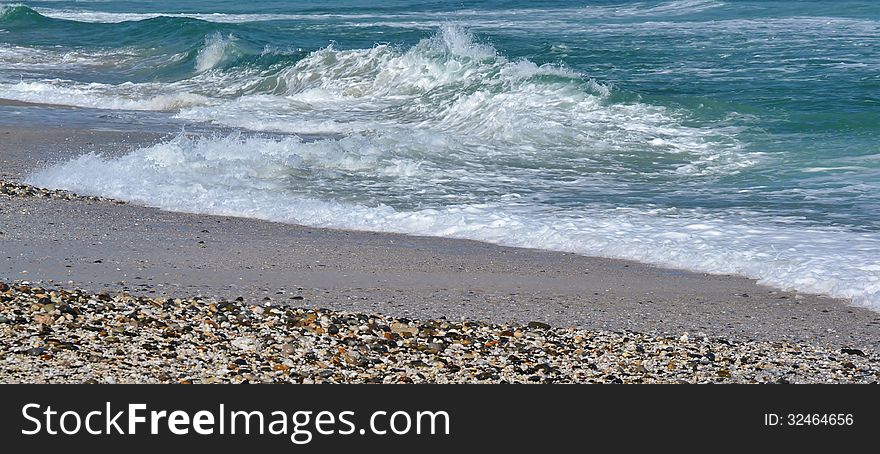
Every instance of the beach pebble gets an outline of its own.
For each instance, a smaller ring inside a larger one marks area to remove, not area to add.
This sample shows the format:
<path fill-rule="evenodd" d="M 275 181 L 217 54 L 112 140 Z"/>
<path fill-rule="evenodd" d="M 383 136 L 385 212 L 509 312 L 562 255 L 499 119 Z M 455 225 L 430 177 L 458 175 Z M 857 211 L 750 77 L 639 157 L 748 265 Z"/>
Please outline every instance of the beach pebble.
<path fill-rule="evenodd" d="M 242 350 L 252 352 L 256 352 L 260 350 L 260 346 L 259 342 L 256 338 L 247 336 L 244 336 L 236 338 L 231 341 L 231 345 L 236 348 Z"/>
<path fill-rule="evenodd" d="M 551 327 L 544 323 L 494 325 L 472 321 L 414 320 L 377 315 L 277 306 L 255 308 L 241 301 L 231 302 L 194 298 L 139 297 L 126 294 L 91 294 L 75 289 L 35 289 L 21 282 L 1 284 L 3 302 L 0 306 L 0 357 L 15 358 L 0 370 L 0 382 L 117 383 L 586 383 L 815 383 L 836 382 L 875 383 L 880 375 L 880 358 L 866 346 L 831 349 L 808 344 L 714 339 L 706 334 L 669 336 Z"/>
<path fill-rule="evenodd" d="M 418 328 L 409 326 L 408 324 L 400 322 L 393 322 L 391 325 L 391 332 L 400 335 L 406 335 L 413 336 L 418 333 Z"/>
<path fill-rule="evenodd" d="M 279 346 L 279 349 L 283 355 L 288 356 L 292 355 L 296 352 L 296 348 L 292 345 L 288 343 L 286 343 Z"/>

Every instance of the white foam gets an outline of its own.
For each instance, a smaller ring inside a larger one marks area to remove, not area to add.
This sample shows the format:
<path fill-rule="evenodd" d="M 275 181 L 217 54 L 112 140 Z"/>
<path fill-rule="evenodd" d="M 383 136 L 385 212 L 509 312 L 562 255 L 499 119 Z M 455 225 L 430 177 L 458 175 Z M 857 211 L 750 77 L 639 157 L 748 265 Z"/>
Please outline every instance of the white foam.
<path fill-rule="evenodd" d="M 250 95 L 223 102 L 183 109 L 178 115 L 182 119 L 213 122 L 223 125 L 265 131 L 304 133 L 365 133 L 376 131 L 422 130 L 456 136 L 463 149 L 512 155 L 579 153 L 587 160 L 591 155 L 642 150 L 651 145 L 659 155 L 677 155 L 687 157 L 663 172 L 698 175 L 735 172 L 758 162 L 760 155 L 744 153 L 735 138 L 736 130 L 685 127 L 674 111 L 641 103 L 609 103 L 610 88 L 562 66 L 535 64 L 526 60 L 509 60 L 459 26 L 445 24 L 436 35 L 405 50 L 382 44 L 368 49 L 337 50 L 333 45 L 314 52 L 269 79 L 279 96 Z"/>
<path fill-rule="evenodd" d="M 234 42 L 238 39 L 233 35 L 224 35 L 218 32 L 206 37 L 204 46 L 199 52 L 196 59 L 196 72 L 204 72 L 210 70 L 216 67 L 227 58 L 229 57 L 230 49 L 234 46 Z"/>
<path fill-rule="evenodd" d="M 693 210 L 614 209 L 597 206 L 563 209 L 529 203 L 521 204 L 518 197 L 501 197 L 488 202 L 404 207 L 396 209 L 379 202 L 356 202 L 366 192 L 354 190 L 355 199 L 345 202 L 346 174 L 368 180 L 391 174 L 402 189 L 434 176 L 438 169 L 430 159 L 422 162 L 399 158 L 392 139 L 359 137 L 305 143 L 295 138 L 276 139 L 231 137 L 193 140 L 181 136 L 172 141 L 146 148 L 113 160 L 90 154 L 39 172 L 27 180 L 32 184 L 127 200 L 171 210 L 249 217 L 308 225 L 473 239 L 511 246 L 531 247 L 634 260 L 702 272 L 740 274 L 777 287 L 853 299 L 858 304 L 880 311 L 880 275 L 875 254 L 880 248 L 880 237 L 875 233 L 861 233 L 829 228 L 810 228 L 782 223 L 762 216 L 720 216 Z M 314 184 L 328 181 L 336 196 L 328 200 Z M 407 143 L 400 137 L 396 144 Z M 334 172 L 343 172 L 334 180 Z"/>
<path fill-rule="evenodd" d="M 139 57 L 132 49 L 125 48 L 100 51 L 89 51 L 80 49 L 64 50 L 42 47 L 27 47 L 8 44 L 0 44 L 0 68 L 4 69 L 29 70 L 51 69 L 81 67 L 94 67 L 127 63 Z"/>
<path fill-rule="evenodd" d="M 80 22 L 95 23 L 118 23 L 148 20 L 162 17 L 194 19 L 217 23 L 247 23 L 254 22 L 342 19 L 354 20 L 373 18 L 378 16 L 367 14 L 329 14 L 251 13 L 238 14 L 234 13 L 187 13 L 165 12 L 140 13 L 122 12 L 113 12 L 75 9 L 64 9 L 37 7 L 33 10 L 47 17 Z M 387 16 L 383 17 L 396 17 L 396 15 Z"/>
<path fill-rule="evenodd" d="M 24 6 L 21 4 L 0 4 L 0 18 L 14 8 L 20 6 Z"/>
<path fill-rule="evenodd" d="M 188 92 L 164 93 L 164 85 L 140 84 L 131 83 L 116 85 L 94 83 L 82 84 L 65 80 L 46 80 L 42 81 L 23 81 L 16 83 L 0 83 L 0 97 L 27 102 L 64 105 L 108 109 L 164 111 L 175 111 L 181 108 L 202 104 L 208 104 L 212 101 L 204 96 Z"/>
<path fill-rule="evenodd" d="M 240 23 L 270 21 L 308 21 L 345 20 L 361 23 L 378 20 L 392 20 L 389 25 L 400 25 L 401 21 L 409 26 L 430 21 L 429 26 L 436 27 L 440 22 L 452 19 L 459 21 L 477 18 L 490 20 L 497 24 L 498 18 L 509 18 L 508 22 L 513 25 L 527 21 L 537 22 L 542 21 L 568 19 L 645 17 L 677 16 L 695 13 L 723 6 L 723 2 L 712 0 L 676 0 L 657 4 L 639 2 L 629 5 L 594 5 L 572 8 L 533 8 L 492 10 L 488 11 L 461 9 L 451 11 L 369 14 L 276 14 L 188 13 L 157 12 L 151 13 L 124 13 L 77 9 L 65 9 L 38 7 L 33 9 L 47 17 L 83 22 L 114 23 L 145 20 L 159 17 L 188 18 L 220 23 Z"/>

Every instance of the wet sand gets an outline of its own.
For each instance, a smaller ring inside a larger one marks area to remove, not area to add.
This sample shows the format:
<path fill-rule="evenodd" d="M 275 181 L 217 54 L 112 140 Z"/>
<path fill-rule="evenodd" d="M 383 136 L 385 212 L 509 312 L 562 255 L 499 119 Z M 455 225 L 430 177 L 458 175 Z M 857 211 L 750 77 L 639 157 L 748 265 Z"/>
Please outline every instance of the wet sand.
<path fill-rule="evenodd" d="M 197 296 L 287 302 L 295 305 L 384 314 L 395 317 L 467 319 L 496 323 L 543 321 L 553 326 L 672 335 L 703 333 L 735 340 L 788 340 L 838 348 L 849 347 L 877 351 L 880 346 L 880 314 L 838 299 L 780 291 L 741 277 L 684 272 L 624 261 L 529 249 L 502 247 L 473 241 L 311 228 L 240 218 L 173 213 L 147 207 L 109 202 L 0 195 L 0 280 L 28 281 L 69 288 L 78 287 L 89 291 L 124 290 L 137 295 Z M 156 132 L 98 131 L 60 124 L 24 126 L 0 122 L 0 180 L 21 181 L 35 169 L 90 151 L 119 154 L 169 135 Z"/>

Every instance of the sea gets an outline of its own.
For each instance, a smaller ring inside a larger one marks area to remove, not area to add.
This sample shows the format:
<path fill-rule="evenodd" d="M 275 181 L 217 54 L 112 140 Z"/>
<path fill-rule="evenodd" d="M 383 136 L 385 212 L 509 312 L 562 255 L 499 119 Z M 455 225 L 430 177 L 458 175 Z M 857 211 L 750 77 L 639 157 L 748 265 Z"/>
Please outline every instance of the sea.
<path fill-rule="evenodd" d="M 856 304 L 880 310 L 880 1 L 599 0 L 515 1 L 314 0 L 310 1 L 59 1 L 0 4 L 0 98 L 84 108 L 101 113 L 96 124 L 153 125 L 162 118 L 170 138 L 122 155 L 85 154 L 34 173 L 28 183 L 115 198 L 168 210 L 248 217 L 313 226 L 471 239 L 499 244 L 624 259 L 699 272 L 742 275 L 774 287 L 850 299 Z M 20 115 L 27 107 L 5 107 L 0 115 Z"/>

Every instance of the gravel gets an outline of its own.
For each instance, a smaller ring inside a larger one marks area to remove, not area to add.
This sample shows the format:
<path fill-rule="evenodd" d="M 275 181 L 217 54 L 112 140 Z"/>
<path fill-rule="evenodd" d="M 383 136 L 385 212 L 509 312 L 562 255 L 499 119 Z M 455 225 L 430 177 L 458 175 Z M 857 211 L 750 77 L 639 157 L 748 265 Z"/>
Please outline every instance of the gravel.
<path fill-rule="evenodd" d="M 731 341 L 698 333 L 683 333 L 678 336 L 655 336 L 638 333 L 552 327 L 542 322 L 497 325 L 471 321 L 394 318 L 382 315 L 301 308 L 270 300 L 257 305 L 240 301 L 135 296 L 37 287 L 21 281 L 0 284 L 0 383 L 518 383 L 876 383 L 880 375 L 880 355 L 854 348 L 835 349 L 802 343 L 759 341 Z"/>
<path fill-rule="evenodd" d="M 125 204 L 124 201 L 115 200 L 102 197 L 87 196 L 79 195 L 63 190 L 42 188 L 0 180 L 0 194 L 15 197 L 33 197 L 64 200 L 80 200 L 110 202 L 118 204 Z"/>

